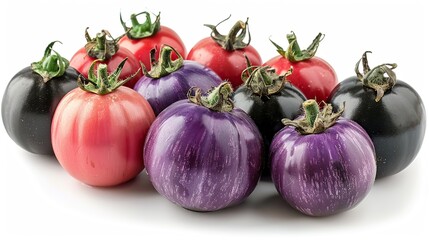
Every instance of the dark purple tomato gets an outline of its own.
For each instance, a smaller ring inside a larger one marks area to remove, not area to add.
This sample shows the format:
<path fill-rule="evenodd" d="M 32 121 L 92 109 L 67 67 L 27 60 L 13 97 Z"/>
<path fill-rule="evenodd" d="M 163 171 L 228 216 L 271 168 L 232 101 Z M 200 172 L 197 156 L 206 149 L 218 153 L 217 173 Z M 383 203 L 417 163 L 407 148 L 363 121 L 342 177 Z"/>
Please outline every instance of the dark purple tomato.
<path fill-rule="evenodd" d="M 270 177 L 270 166 L 268 154 L 270 145 L 273 137 L 284 126 L 281 121 L 284 118 L 293 119 L 302 113 L 301 106 L 306 99 L 302 92 L 288 82 L 286 78 L 291 72 L 280 76 L 275 73 L 273 69 L 267 66 L 261 67 L 253 67 L 250 75 L 245 79 L 245 83 L 236 90 L 233 97 L 235 106 L 240 108 L 248 114 L 256 124 L 263 138 L 264 144 L 264 150 L 262 174 L 262 178 L 267 181 Z"/>
<path fill-rule="evenodd" d="M 14 76 L 10 81 L 4 93 L 2 101 L 2 111 L 1 109 L 3 123 L 8 134 L 14 142 L 27 151 L 38 154 L 53 155 L 51 139 L 51 122 L 56 108 L 61 99 L 71 90 L 77 88 L 77 80 L 79 73 L 73 68 L 69 66 L 69 61 L 61 56 L 56 52 L 52 53 L 52 47 L 57 42 L 51 42 L 46 49 L 44 56 L 41 61 L 34 63 L 30 66 L 23 69 Z"/>
<path fill-rule="evenodd" d="M 377 178 L 387 177 L 400 172 L 412 163 L 421 148 L 425 134 L 426 120 L 425 108 L 419 94 L 411 86 L 404 82 L 396 79 L 396 76 L 392 70 L 397 64 L 388 65 L 384 64 L 369 70 L 365 53 L 362 59 L 365 67 L 363 76 L 356 67 L 357 76 L 351 77 L 338 84 L 331 94 L 329 100 L 336 109 L 343 102 L 347 103 L 343 116 L 358 123 L 366 130 L 373 142 L 375 147 L 377 164 Z M 374 81 L 379 82 L 379 84 L 374 84 Z"/>

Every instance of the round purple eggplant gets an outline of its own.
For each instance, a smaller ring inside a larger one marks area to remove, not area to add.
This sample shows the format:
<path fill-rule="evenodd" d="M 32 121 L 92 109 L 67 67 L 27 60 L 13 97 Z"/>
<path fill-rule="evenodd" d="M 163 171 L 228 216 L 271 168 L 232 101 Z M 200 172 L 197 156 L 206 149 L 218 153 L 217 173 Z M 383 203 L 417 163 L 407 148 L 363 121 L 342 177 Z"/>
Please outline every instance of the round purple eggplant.
<path fill-rule="evenodd" d="M 353 121 L 340 117 L 344 107 L 336 113 L 332 113 L 332 105 L 327 105 L 320 113 L 318 103 L 313 100 L 308 100 L 302 104 L 306 115 L 294 121 L 283 119 L 285 127 L 275 135 L 270 148 L 272 179 L 280 195 L 294 208 L 307 215 L 316 216 L 323 216 L 335 214 L 351 209 L 361 202 L 369 192 L 375 181 L 376 171 L 375 150 L 372 142 L 365 130 Z"/>
<path fill-rule="evenodd" d="M 219 85 L 222 81 L 220 77 L 215 72 L 199 63 L 192 61 L 184 60 L 177 51 L 168 45 L 164 45 L 160 52 L 159 62 L 154 63 L 150 71 L 146 71 L 142 64 L 144 76 L 140 78 L 134 87 L 134 89 L 144 97 L 148 101 L 155 113 L 157 115 L 168 106 L 179 100 L 186 99 L 188 90 L 192 87 L 197 87 L 205 91 L 209 90 L 211 88 Z M 176 60 L 172 60 L 172 54 L 173 50 L 178 57 Z M 155 50 L 151 51 L 152 59 L 154 59 Z"/>
<path fill-rule="evenodd" d="M 214 211 L 238 204 L 245 200 L 253 191 L 260 177 L 262 149 L 262 138 L 255 124 L 245 112 L 240 109 L 234 107 L 229 95 L 234 91 L 229 83 L 225 82 L 210 91 L 206 95 L 202 95 L 200 89 L 193 88 L 188 92 L 189 100 L 181 100 L 171 105 L 162 112 L 153 123 L 147 135 L 144 151 L 144 163 L 150 180 L 156 190 L 170 201 L 187 209 L 197 211 Z"/>

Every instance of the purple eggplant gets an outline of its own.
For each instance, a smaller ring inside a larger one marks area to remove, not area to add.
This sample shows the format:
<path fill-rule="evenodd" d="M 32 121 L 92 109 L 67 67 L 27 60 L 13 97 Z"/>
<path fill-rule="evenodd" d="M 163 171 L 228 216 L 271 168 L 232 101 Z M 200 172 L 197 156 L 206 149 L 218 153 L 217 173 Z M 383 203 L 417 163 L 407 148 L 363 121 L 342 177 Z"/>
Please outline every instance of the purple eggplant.
<path fill-rule="evenodd" d="M 245 200 L 253 191 L 260 177 L 262 150 L 262 138 L 255 124 L 247 114 L 240 109 L 234 107 L 230 95 L 233 90 L 229 82 L 225 82 L 203 95 L 200 89 L 193 88 L 188 92 L 189 100 L 181 100 L 171 105 L 162 112 L 153 123 L 147 135 L 144 151 L 144 163 L 150 180 L 156 190 L 170 201 L 187 209 L 197 211 L 214 211 L 238 204 Z"/>
<path fill-rule="evenodd" d="M 176 50 L 167 45 L 164 44 L 160 52 L 159 61 L 151 63 L 153 64 L 151 71 L 147 72 L 142 64 L 144 76 L 140 78 L 134 87 L 134 89 L 144 97 L 148 101 L 155 113 L 157 115 L 168 106 L 179 100 L 186 99 L 188 90 L 192 87 L 197 87 L 205 91 L 209 90 L 211 88 L 219 85 L 222 81 L 218 75 L 210 69 L 196 62 L 184 60 Z M 172 60 L 172 54 L 173 50 L 178 57 L 176 60 Z M 151 51 L 152 59 L 156 59 L 154 57 L 155 51 Z"/>
<path fill-rule="evenodd" d="M 371 139 L 362 127 L 353 121 L 340 117 L 344 107 L 336 113 L 332 113 L 332 106 L 327 104 L 321 112 L 316 101 L 308 100 L 302 104 L 306 115 L 293 121 L 287 119 L 281 120 L 286 126 L 274 136 L 270 150 L 272 180 L 281 196 L 294 208 L 305 214 L 313 216 L 324 216 L 339 213 L 351 209 L 361 202 L 369 192 L 375 181 L 376 171 L 375 151 Z"/>

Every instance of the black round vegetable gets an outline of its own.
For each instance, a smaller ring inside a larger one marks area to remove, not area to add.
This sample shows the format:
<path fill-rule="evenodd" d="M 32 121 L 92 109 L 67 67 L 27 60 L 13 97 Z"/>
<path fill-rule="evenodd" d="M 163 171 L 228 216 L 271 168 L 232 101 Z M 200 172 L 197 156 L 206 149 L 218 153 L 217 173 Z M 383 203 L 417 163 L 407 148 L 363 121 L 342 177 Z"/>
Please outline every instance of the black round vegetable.
<path fill-rule="evenodd" d="M 235 91 L 233 98 L 235 106 L 242 109 L 253 119 L 262 135 L 264 143 L 264 150 L 262 174 L 262 178 L 266 180 L 271 178 L 270 167 L 268 152 L 273 137 L 278 131 L 284 127 L 281 121 L 284 118 L 293 119 L 302 113 L 301 108 L 302 104 L 306 99 L 302 92 L 290 84 L 285 82 L 285 77 L 291 74 L 292 70 L 281 76 L 277 75 L 274 70 L 268 66 L 250 67 L 243 72 L 243 78 L 247 81 Z"/>
<path fill-rule="evenodd" d="M 77 87 L 77 80 L 79 73 L 69 66 L 69 62 L 55 51 L 51 47 L 57 42 L 55 41 L 49 44 L 41 61 L 34 63 L 18 72 L 10 81 L 4 93 L 2 103 L 2 107 L 1 111 L 3 123 L 8 134 L 19 146 L 30 152 L 38 154 L 53 155 L 53 151 L 51 143 L 51 121 L 55 110 L 59 102 L 66 93 Z M 55 54 L 51 54 L 53 50 Z"/>
<path fill-rule="evenodd" d="M 410 86 L 404 82 L 396 79 L 396 76 L 392 69 L 396 68 L 396 64 L 382 64 L 370 70 L 367 60 L 366 51 L 356 65 L 356 72 L 357 76 L 351 77 L 339 83 L 328 99 L 336 110 L 345 102 L 345 109 L 343 116 L 356 122 L 363 127 L 371 138 L 374 144 L 376 152 L 377 168 L 377 178 L 380 178 L 396 174 L 406 168 L 414 159 L 418 153 L 422 144 L 425 132 L 426 120 L 425 109 L 422 100 L 417 92 Z M 359 73 L 359 65 L 362 60 L 363 66 L 364 74 Z"/>

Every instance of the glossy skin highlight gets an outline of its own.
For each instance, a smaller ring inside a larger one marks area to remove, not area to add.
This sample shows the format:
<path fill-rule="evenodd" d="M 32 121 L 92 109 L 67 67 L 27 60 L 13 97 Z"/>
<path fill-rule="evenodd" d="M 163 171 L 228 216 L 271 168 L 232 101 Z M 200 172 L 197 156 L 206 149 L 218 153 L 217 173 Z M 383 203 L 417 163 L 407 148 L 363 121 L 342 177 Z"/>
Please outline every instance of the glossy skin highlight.
<path fill-rule="evenodd" d="M 229 81 L 236 90 L 243 82 L 241 75 L 243 70 L 247 68 L 246 60 L 244 54 L 248 57 L 252 66 L 259 66 L 262 64 L 262 60 L 258 52 L 253 46 L 249 45 L 243 49 L 237 49 L 232 51 L 228 51 L 224 49 L 210 37 L 201 40 L 192 48 L 188 54 L 187 59 L 195 61 L 200 63 L 211 69 L 219 75 L 222 80 Z"/>
<path fill-rule="evenodd" d="M 131 39 L 126 36 L 122 37 L 118 42 L 119 45 L 129 50 L 137 59 L 137 60 L 142 62 L 146 68 L 146 69 L 151 70 L 150 53 L 151 49 L 161 49 L 162 45 L 165 44 L 170 46 L 176 50 L 183 58 L 186 58 L 187 54 L 185 45 L 177 33 L 170 28 L 165 26 L 161 26 L 159 31 L 155 34 L 151 36 L 139 39 Z M 173 60 L 178 58 L 173 51 Z M 156 54 L 156 60 L 158 57 Z"/>
<path fill-rule="evenodd" d="M 36 154 L 53 155 L 51 139 L 51 122 L 56 108 L 61 99 L 71 90 L 77 88 L 77 80 L 79 73 L 74 69 L 69 67 L 63 76 L 53 78 L 45 83 L 42 77 L 31 69 L 31 67 L 26 67 L 16 74 L 11 80 L 5 90 L 2 101 L 2 108 L 1 110 L 3 123 L 6 130 L 11 139 L 21 147 L 28 151 Z"/>
<path fill-rule="evenodd" d="M 306 215 L 315 216 L 325 216 L 339 213 L 351 209 L 361 202 L 369 192 L 375 181 L 376 168 L 374 148 L 370 138 L 358 124 L 340 117 L 337 123 L 324 132 L 317 134 L 302 135 L 292 127 L 284 127 L 274 138 L 270 150 L 272 174 L 272 180 L 281 196 L 293 207 Z"/>
<path fill-rule="evenodd" d="M 199 87 L 204 93 L 211 88 L 219 85 L 222 81 L 218 75 L 208 68 L 196 62 L 185 60 L 182 67 L 176 71 L 157 79 L 146 76 L 143 76 L 135 85 L 134 89 L 142 95 L 150 104 L 156 115 L 173 103 L 179 100 L 186 99 L 187 97 L 187 93 L 191 87 Z"/>
<path fill-rule="evenodd" d="M 289 76 L 287 78 L 294 86 L 301 90 L 308 99 L 314 99 L 319 102 L 324 101 L 326 102 L 332 90 L 338 83 L 337 77 L 335 71 L 329 63 L 319 57 L 315 56 L 307 60 L 296 62 L 292 62 L 280 55 L 279 55 L 267 61 L 264 65 L 270 66 L 275 69 L 278 75 L 283 75 L 293 66 L 293 73 Z"/>
<path fill-rule="evenodd" d="M 72 91 L 64 97 L 58 106 L 52 122 L 52 142 L 55 155 L 63 168 L 76 179 L 91 186 L 114 186 L 125 182 L 137 176 L 144 168 L 142 156 L 144 140 L 150 125 L 154 120 L 155 116 L 147 101 L 131 88 L 120 87 L 113 92 L 105 95 L 98 95 L 84 91 L 79 88 Z"/>
<path fill-rule="evenodd" d="M 351 77 L 341 82 L 333 91 L 329 100 L 334 108 L 338 108 L 345 101 L 345 109 L 343 116 L 356 122 L 363 127 L 371 138 L 375 147 L 377 163 L 377 178 L 387 177 L 400 172 L 412 163 L 419 151 L 422 145 L 425 133 L 426 123 L 426 113 L 422 100 L 418 94 L 411 86 L 404 82 L 399 80 L 392 89 L 386 92 L 379 102 L 375 102 L 376 95 L 374 90 L 363 86 L 361 81 L 356 77 Z"/>
<path fill-rule="evenodd" d="M 235 106 L 243 110 L 250 116 L 257 126 L 263 138 L 264 144 L 263 166 L 262 175 L 263 179 L 270 179 L 269 149 L 272 139 L 277 132 L 284 127 L 281 121 L 283 118 L 294 119 L 302 113 L 302 104 L 306 99 L 302 92 L 290 84 L 285 84 L 284 88 L 277 93 L 267 96 L 259 96 L 255 94 L 246 86 L 239 87 L 235 92 L 233 97 Z"/>
<path fill-rule="evenodd" d="M 213 111 L 185 100 L 181 100 L 170 106 L 158 116 L 151 127 L 146 140 L 144 154 L 145 164 L 150 180 L 157 191 L 172 202 L 185 208 L 196 211 L 214 211 L 238 204 L 245 200 L 255 188 L 260 176 L 262 147 L 262 140 L 257 128 L 250 118 L 241 109 L 235 109 L 231 112 L 219 112 Z"/>

